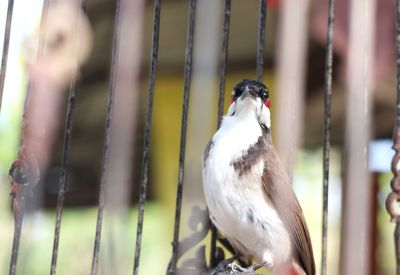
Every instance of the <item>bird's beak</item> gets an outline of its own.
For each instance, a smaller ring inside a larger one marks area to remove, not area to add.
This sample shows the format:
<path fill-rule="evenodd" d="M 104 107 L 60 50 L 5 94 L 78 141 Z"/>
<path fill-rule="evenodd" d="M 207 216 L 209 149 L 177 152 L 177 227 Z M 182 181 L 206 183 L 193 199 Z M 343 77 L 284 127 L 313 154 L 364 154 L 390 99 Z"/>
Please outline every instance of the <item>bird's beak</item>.
<path fill-rule="evenodd" d="M 255 90 L 251 88 L 246 87 L 246 88 L 242 95 L 241 94 L 241 98 L 242 100 L 249 96 L 253 98 L 256 98 L 257 95 Z"/>

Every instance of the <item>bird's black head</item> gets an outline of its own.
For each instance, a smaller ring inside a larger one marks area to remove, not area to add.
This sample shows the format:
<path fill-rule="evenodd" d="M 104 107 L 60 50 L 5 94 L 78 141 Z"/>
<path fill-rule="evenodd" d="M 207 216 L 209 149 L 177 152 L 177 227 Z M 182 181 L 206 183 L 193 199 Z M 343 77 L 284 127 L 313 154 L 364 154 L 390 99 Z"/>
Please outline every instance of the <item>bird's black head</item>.
<path fill-rule="evenodd" d="M 235 86 L 232 92 L 232 102 L 236 101 L 236 99 L 240 97 L 245 91 L 249 91 L 248 92 L 251 96 L 260 98 L 263 103 L 268 107 L 269 107 L 270 102 L 269 95 L 269 91 L 267 87 L 262 83 L 258 81 L 254 80 L 244 79 Z"/>
<path fill-rule="evenodd" d="M 270 111 L 270 101 L 268 88 L 262 83 L 258 81 L 252 80 L 244 79 L 235 86 L 232 92 L 232 102 L 228 109 L 227 116 L 232 116 L 236 117 L 239 121 L 243 119 L 247 121 L 250 119 L 257 119 L 258 123 L 266 126 L 269 130 L 271 126 Z"/>

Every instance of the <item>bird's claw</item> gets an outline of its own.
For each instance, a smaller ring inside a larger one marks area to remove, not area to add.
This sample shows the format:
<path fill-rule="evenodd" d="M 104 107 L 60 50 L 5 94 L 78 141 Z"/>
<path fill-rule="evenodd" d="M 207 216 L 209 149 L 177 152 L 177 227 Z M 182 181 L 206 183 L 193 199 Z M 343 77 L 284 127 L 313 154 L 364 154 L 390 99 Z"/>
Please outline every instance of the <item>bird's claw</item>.
<path fill-rule="evenodd" d="M 226 270 L 229 274 L 233 274 L 244 273 L 255 272 L 249 267 L 250 268 L 245 268 L 234 262 L 231 263 L 226 266 Z"/>
<path fill-rule="evenodd" d="M 234 274 L 238 272 L 243 272 L 243 267 L 242 267 L 239 265 L 233 262 L 231 263 L 229 263 L 226 267 L 226 271 L 230 274 Z"/>
<path fill-rule="evenodd" d="M 257 270 L 264 266 L 264 263 L 255 264 L 245 268 L 234 262 L 231 263 L 226 266 L 226 272 L 229 274 L 255 274 L 256 270 Z"/>
<path fill-rule="evenodd" d="M 255 272 L 266 264 L 265 262 L 258 263 L 245 268 L 238 264 L 233 261 L 237 260 L 239 258 L 239 254 L 234 256 L 228 259 L 222 261 L 213 269 L 207 274 L 212 275 L 232 274 L 241 275 L 245 275 L 243 274 L 249 275 L 249 274 L 253 275 L 257 275 Z"/>

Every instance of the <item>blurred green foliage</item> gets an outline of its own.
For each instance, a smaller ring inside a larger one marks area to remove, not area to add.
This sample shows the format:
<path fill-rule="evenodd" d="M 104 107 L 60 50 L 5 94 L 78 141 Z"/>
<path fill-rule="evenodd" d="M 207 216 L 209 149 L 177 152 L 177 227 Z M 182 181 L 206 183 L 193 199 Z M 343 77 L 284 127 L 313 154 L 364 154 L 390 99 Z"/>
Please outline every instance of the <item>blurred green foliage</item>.
<path fill-rule="evenodd" d="M 94 242 L 97 213 L 97 208 L 76 208 L 74 209 L 65 209 L 62 222 L 57 270 L 58 275 L 77 275 L 90 273 Z M 37 275 L 48 274 L 50 270 L 51 254 L 53 247 L 55 211 L 39 211 L 31 215 L 25 216 L 17 269 L 17 274 Z M 123 219 L 109 223 L 106 215 L 104 221 L 100 254 L 99 274 L 111 274 L 109 271 L 113 260 L 119 270 L 113 270 L 113 275 L 130 274 L 133 270 L 133 264 L 136 232 L 137 208 L 128 210 Z M 146 216 L 143 234 L 143 245 L 140 269 L 140 274 L 164 274 L 169 258 L 170 245 L 169 238 L 163 228 L 168 221 L 162 206 L 156 203 L 147 203 L 146 208 Z M 2 207 L 0 214 L 1 225 L 0 230 L 0 242 L 3 247 L 0 251 L 0 274 L 7 274 L 12 241 L 13 224 L 11 213 Z M 119 246 L 113 248 L 109 245 L 111 242 Z M 1 197 L 4 198 L 4 192 L 1 192 Z"/>

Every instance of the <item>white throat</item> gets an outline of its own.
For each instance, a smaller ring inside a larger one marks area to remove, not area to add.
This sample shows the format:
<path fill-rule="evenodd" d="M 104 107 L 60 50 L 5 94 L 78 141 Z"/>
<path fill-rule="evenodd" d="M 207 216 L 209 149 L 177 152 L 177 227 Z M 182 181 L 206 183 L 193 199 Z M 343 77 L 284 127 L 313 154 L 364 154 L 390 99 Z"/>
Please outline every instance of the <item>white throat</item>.
<path fill-rule="evenodd" d="M 246 98 L 243 100 L 239 99 L 231 104 L 227 112 L 227 116 L 234 116 L 240 119 L 256 119 L 260 124 L 265 125 L 269 130 L 271 126 L 270 112 L 269 108 L 264 105 L 259 99 L 255 100 L 250 98 Z"/>

